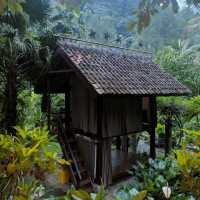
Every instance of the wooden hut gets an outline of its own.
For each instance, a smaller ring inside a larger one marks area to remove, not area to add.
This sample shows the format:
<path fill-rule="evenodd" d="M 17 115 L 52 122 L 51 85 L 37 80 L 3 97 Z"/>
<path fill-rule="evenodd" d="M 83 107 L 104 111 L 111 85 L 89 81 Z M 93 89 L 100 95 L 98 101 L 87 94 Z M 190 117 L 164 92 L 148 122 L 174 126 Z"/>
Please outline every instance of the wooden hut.
<path fill-rule="evenodd" d="M 62 39 L 59 43 L 58 47 L 55 53 L 56 64 L 41 78 L 40 78 L 35 86 L 35 92 L 43 94 L 43 102 L 48 114 L 50 124 L 51 105 L 49 98 L 52 93 L 65 93 L 65 118 L 63 128 L 58 130 L 60 139 L 66 159 L 73 159 L 73 165 L 71 166 L 72 180 L 75 185 L 80 185 L 86 179 L 83 173 L 87 172 L 88 175 L 94 182 L 99 183 L 102 181 L 107 186 L 111 184 L 114 176 L 126 170 L 130 164 L 129 160 L 135 160 L 128 155 L 128 136 L 145 130 L 149 132 L 150 138 L 150 156 L 155 159 L 155 129 L 157 121 L 156 112 L 156 96 L 184 95 L 190 93 L 189 89 L 180 83 L 173 77 L 169 74 L 165 72 L 156 64 L 152 61 L 151 54 L 144 52 L 138 52 L 125 49 L 91 43 L 69 39 Z M 81 166 L 80 159 L 84 162 L 84 171 Z M 112 148 L 115 143 L 116 147 L 114 154 Z M 75 151 L 79 151 L 78 155 Z"/>

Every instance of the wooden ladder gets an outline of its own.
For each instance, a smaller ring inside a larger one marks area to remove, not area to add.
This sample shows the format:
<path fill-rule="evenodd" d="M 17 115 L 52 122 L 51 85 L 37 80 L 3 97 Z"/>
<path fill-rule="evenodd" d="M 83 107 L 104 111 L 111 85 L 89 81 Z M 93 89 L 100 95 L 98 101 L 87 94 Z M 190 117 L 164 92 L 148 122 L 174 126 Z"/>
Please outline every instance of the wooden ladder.
<path fill-rule="evenodd" d="M 72 181 L 75 187 L 84 189 L 92 191 L 92 186 L 93 186 L 91 178 L 89 176 L 85 166 L 85 163 L 81 156 L 77 142 L 77 141 L 74 135 L 73 134 L 72 130 L 67 130 L 65 131 L 61 121 L 60 121 L 58 125 L 58 138 L 61 145 L 62 150 L 64 155 L 64 158 L 71 161 L 71 165 L 69 165 L 69 169 L 71 174 Z"/>

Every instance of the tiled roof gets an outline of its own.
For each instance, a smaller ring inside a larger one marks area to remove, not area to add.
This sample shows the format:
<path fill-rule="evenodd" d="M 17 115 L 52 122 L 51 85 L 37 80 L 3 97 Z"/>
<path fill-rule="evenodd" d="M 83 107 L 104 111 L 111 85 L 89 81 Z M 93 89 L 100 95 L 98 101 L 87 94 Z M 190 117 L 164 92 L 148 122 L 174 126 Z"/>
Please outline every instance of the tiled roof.
<path fill-rule="evenodd" d="M 60 41 L 60 46 L 66 56 L 71 60 L 78 70 L 85 77 L 89 84 L 91 84 L 98 94 L 122 94 L 145 95 L 182 95 L 190 93 L 190 90 L 179 82 L 173 77 L 169 74 L 162 70 L 158 65 L 153 62 L 150 54 L 139 52 L 134 52 L 126 51 L 121 49 L 106 47 L 108 48 L 101 48 L 90 44 L 84 45 L 79 43 L 71 42 L 67 40 Z"/>

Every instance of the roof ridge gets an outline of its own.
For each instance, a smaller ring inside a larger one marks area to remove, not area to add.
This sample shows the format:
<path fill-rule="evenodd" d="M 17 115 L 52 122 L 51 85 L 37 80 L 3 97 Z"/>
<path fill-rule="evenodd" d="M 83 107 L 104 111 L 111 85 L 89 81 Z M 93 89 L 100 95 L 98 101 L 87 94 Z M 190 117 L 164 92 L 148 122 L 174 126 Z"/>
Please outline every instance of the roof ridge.
<path fill-rule="evenodd" d="M 131 52 L 142 53 L 143 53 L 147 54 L 152 55 L 152 53 L 144 50 L 131 49 L 118 46 L 106 44 L 97 42 L 89 41 L 76 38 L 70 37 L 66 35 L 56 35 L 56 36 L 61 38 L 64 39 L 72 40 L 78 42 L 82 42 L 87 44 L 94 45 L 102 46 L 112 48 L 119 49 Z"/>

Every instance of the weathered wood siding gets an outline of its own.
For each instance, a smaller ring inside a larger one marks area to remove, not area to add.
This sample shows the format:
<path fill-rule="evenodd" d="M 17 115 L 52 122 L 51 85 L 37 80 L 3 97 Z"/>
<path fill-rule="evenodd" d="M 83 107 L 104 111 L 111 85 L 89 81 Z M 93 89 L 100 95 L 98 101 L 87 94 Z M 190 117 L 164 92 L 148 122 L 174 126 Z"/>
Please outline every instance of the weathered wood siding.
<path fill-rule="evenodd" d="M 97 147 L 95 143 L 86 138 L 81 136 L 77 136 L 77 140 L 78 142 L 81 155 L 84 160 L 86 167 L 88 171 L 90 177 L 94 180 L 96 177 L 96 165 Z"/>
<path fill-rule="evenodd" d="M 143 118 L 144 122 L 150 122 L 150 107 L 149 102 L 150 104 L 149 99 L 151 97 L 145 96 L 147 97 L 143 97 L 142 100 L 142 104 L 143 116 L 144 114 Z"/>
<path fill-rule="evenodd" d="M 97 132 L 97 113 L 96 96 L 89 91 L 80 81 L 74 78 L 72 80 L 71 86 L 72 84 L 72 126 L 75 128 L 81 129 L 85 132 L 93 133 L 96 134 Z"/>
<path fill-rule="evenodd" d="M 103 97 L 103 107 L 102 111 L 103 121 L 102 126 L 103 137 L 106 137 L 122 135 L 124 133 L 129 133 L 139 131 L 142 129 L 142 97 L 125 96 L 127 97 L 117 97 L 111 96 L 113 97 Z M 95 96 L 90 93 L 90 91 L 74 79 L 72 85 L 72 121 L 73 127 L 81 129 L 86 132 L 97 134 L 97 101 Z"/>
<path fill-rule="evenodd" d="M 112 96 L 114 97 L 105 97 L 103 100 L 103 137 L 116 136 L 121 135 L 124 133 L 130 133 L 142 130 L 142 98 L 138 97 L 129 96 L 123 97 L 116 97 Z"/>

